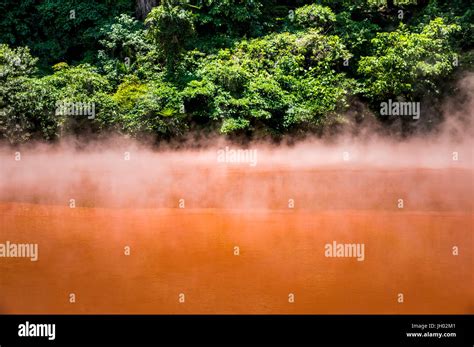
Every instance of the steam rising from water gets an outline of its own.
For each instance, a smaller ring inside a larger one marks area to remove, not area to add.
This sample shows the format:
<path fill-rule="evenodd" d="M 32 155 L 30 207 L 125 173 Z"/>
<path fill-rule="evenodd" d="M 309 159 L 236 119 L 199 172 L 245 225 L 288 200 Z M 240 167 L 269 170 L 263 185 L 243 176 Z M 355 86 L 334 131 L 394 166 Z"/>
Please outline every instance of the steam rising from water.
<path fill-rule="evenodd" d="M 19 201 L 62 205 L 74 198 L 79 206 L 162 207 L 177 207 L 179 199 L 184 199 L 189 208 L 286 208 L 287 199 L 300 199 L 300 208 L 375 208 L 385 196 L 399 192 L 411 196 L 419 202 L 418 208 L 434 208 L 436 204 L 455 209 L 461 206 L 451 206 L 434 192 L 440 189 L 450 196 L 457 194 L 464 208 L 472 191 L 473 149 L 472 132 L 474 79 L 471 75 L 460 82 L 460 97 L 445 102 L 445 122 L 437 132 L 402 140 L 365 133 L 359 137 L 340 136 L 330 142 L 320 139 L 308 139 L 291 146 L 254 143 L 243 148 L 220 139 L 207 140 L 201 149 L 157 149 L 124 139 L 111 139 L 86 145 L 81 150 L 69 140 L 57 145 L 36 144 L 18 148 L 0 148 L 0 201 Z M 253 155 L 254 164 L 247 161 L 238 163 L 219 160 L 219 151 L 234 153 L 243 150 Z M 431 180 L 420 176 L 420 170 L 438 170 L 438 175 Z M 382 171 L 390 171 L 393 175 L 384 175 L 384 179 L 380 176 Z M 332 182 L 324 182 L 329 174 Z M 459 179 L 454 181 L 452 173 Z"/>
<path fill-rule="evenodd" d="M 300 199 L 302 208 L 325 207 L 321 199 L 326 199 L 326 207 L 354 207 L 352 201 L 363 198 L 367 201 L 354 205 L 363 208 L 373 208 L 380 196 L 395 193 L 397 184 L 400 191 L 412 194 L 419 199 L 432 199 L 433 195 L 423 198 L 422 194 L 442 188 L 469 200 L 468 194 L 472 194 L 472 137 L 470 131 L 450 126 L 449 130 L 430 137 L 414 138 L 402 141 L 377 137 L 362 139 L 340 139 L 337 143 L 328 144 L 321 140 L 308 140 L 293 146 L 272 146 L 261 144 L 250 145 L 246 149 L 255 155 L 255 167 L 247 161 L 238 163 L 218 161 L 219 150 L 238 151 L 245 149 L 222 141 L 218 144 L 204 149 L 184 150 L 153 150 L 132 142 L 110 140 L 78 150 L 66 143 L 55 146 L 39 145 L 33 148 L 11 149 L 3 148 L 0 152 L 2 167 L 0 171 L 0 200 L 56 204 L 66 204 L 71 199 L 76 199 L 78 206 L 177 207 L 179 199 L 184 199 L 190 208 L 285 208 L 287 199 Z M 434 181 L 416 179 L 418 170 L 438 170 L 439 174 Z M 377 181 L 381 171 L 388 170 L 399 175 L 388 180 Z M 326 183 L 322 175 L 331 172 L 332 182 Z M 453 180 L 451 175 L 454 169 L 462 182 Z"/>

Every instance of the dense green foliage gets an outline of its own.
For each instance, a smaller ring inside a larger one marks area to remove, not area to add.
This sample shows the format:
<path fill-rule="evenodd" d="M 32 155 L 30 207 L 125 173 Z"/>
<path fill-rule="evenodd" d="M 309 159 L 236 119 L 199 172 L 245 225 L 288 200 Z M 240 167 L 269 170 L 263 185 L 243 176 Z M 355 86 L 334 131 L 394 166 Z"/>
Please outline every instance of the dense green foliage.
<path fill-rule="evenodd" d="M 443 87 L 458 71 L 472 68 L 473 28 L 473 10 L 465 0 L 424 0 L 415 1 L 347 0 L 294 1 L 264 0 L 162 0 L 143 21 L 133 18 L 135 3 L 129 0 L 99 1 L 79 0 L 2 0 L 0 8 L 0 137 L 14 143 L 37 139 L 53 140 L 72 134 L 119 132 L 137 137 L 151 134 L 160 139 L 169 139 L 196 130 L 216 131 L 226 135 L 269 136 L 277 139 L 280 135 L 313 131 L 345 122 L 345 114 L 355 100 L 363 100 L 378 114 L 379 103 L 391 99 L 417 101 L 428 98 L 436 101 L 444 92 Z M 58 105 L 94 105 L 93 115 L 58 113 Z"/>

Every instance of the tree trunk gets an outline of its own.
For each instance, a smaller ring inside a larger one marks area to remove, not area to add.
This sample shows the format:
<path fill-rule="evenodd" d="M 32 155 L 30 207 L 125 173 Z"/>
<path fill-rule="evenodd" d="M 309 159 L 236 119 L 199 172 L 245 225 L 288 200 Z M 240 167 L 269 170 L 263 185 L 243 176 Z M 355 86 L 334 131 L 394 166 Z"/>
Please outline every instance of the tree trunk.
<path fill-rule="evenodd" d="M 136 0 L 136 15 L 138 19 L 143 19 L 146 17 L 153 7 L 157 6 L 158 1 L 156 0 Z"/>

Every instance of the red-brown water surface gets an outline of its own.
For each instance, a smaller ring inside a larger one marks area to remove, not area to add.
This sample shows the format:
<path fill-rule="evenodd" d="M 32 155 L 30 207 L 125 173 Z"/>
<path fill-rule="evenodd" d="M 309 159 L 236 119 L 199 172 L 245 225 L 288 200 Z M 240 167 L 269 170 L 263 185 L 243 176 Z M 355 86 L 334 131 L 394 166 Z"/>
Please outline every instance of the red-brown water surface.
<path fill-rule="evenodd" d="M 472 170 L 469 166 L 452 164 L 417 167 L 413 165 L 333 165 L 287 166 L 276 163 L 251 168 L 245 165 L 207 165 L 204 159 L 185 166 L 186 156 L 171 161 L 148 156 L 126 163 L 105 153 L 63 156 L 56 153 L 23 156 L 20 162 L 9 161 L 2 171 L 0 211 L 0 242 L 35 243 L 39 244 L 39 259 L 35 262 L 20 258 L 0 258 L 0 312 L 5 313 L 470 313 L 474 313 L 472 266 L 473 199 Z M 364 243 L 365 259 L 325 257 L 324 246 L 335 241 L 342 243 Z M 69 303 L 69 293 L 76 294 L 76 303 Z M 76 209 L 68 207 L 71 198 L 76 200 Z M 296 295 L 294 304 L 288 301 L 289 293 Z M 399 292 L 404 294 L 404 303 L 397 302 Z M 404 199 L 404 209 L 397 206 L 400 198 Z M 185 294 L 185 303 L 178 301 L 180 293 Z M 453 247 L 458 247 L 460 255 L 453 255 Z M 11 153 L 3 152 L 4 164 Z M 130 255 L 123 254 L 126 246 L 130 246 Z M 289 199 L 294 200 L 294 208 L 289 208 Z M 241 255 L 233 255 L 237 245 Z"/>

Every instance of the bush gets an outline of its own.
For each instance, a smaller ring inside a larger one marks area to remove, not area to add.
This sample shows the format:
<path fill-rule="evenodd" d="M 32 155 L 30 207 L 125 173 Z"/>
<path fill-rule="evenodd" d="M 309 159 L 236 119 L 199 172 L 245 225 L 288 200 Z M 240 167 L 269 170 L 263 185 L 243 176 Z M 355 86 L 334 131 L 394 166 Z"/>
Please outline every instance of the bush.
<path fill-rule="evenodd" d="M 293 16 L 291 12 L 289 18 L 291 23 L 295 28 L 302 29 L 316 27 L 324 27 L 336 21 L 336 16 L 329 7 L 327 7 L 315 4 L 311 4 L 296 9 Z"/>
<path fill-rule="evenodd" d="M 96 133 L 116 130 L 137 136 L 151 133 L 164 140 L 198 128 L 230 135 L 272 136 L 316 130 L 344 121 L 344 115 L 353 99 L 368 101 L 372 106 L 391 98 L 440 100 L 441 93 L 447 93 L 446 80 L 458 75 L 456 61 L 462 70 L 472 69 L 472 8 L 463 0 L 428 0 L 415 3 L 371 0 L 321 0 L 314 2 L 299 0 L 295 2 L 274 0 L 165 0 L 143 4 L 160 3 L 149 14 L 144 22 L 131 17 L 133 2 L 122 0 L 111 2 L 60 0 L 40 1 L 6 1 L 0 2 L 0 12 L 5 14 L 0 21 L 0 42 L 10 42 L 12 47 L 0 43 L 0 136 L 12 142 L 20 142 L 35 138 L 53 140 L 69 134 Z M 80 112 L 57 112 L 57 103 L 75 103 L 94 106 L 94 117 L 89 118 Z M 402 21 L 396 14 L 400 7 L 405 13 Z M 39 58 L 34 58 L 27 47 Z"/>
<path fill-rule="evenodd" d="M 140 57 L 147 54 L 151 49 L 151 45 L 145 40 L 145 30 L 142 23 L 123 13 L 121 16 L 115 18 L 113 23 L 105 26 L 101 29 L 101 33 L 104 37 L 99 41 L 103 49 L 98 52 L 98 59 L 102 70 L 110 81 L 117 83 L 127 75 L 140 69 Z"/>
<path fill-rule="evenodd" d="M 191 11 L 187 10 L 176 0 L 165 0 L 162 5 L 154 8 L 147 17 L 145 22 L 148 26 L 147 34 L 152 41 L 157 44 L 167 65 L 169 71 L 173 71 L 176 63 L 182 55 L 186 44 L 189 40 L 190 36 L 194 34 L 194 25 Z"/>
<path fill-rule="evenodd" d="M 56 105 L 66 105 L 73 103 L 76 105 L 84 104 L 93 107 L 94 114 L 62 114 L 65 112 L 58 112 L 56 107 L 55 115 L 59 124 L 61 134 L 66 135 L 72 133 L 77 134 L 83 132 L 97 132 L 111 125 L 117 113 L 116 106 L 112 99 L 108 94 L 111 90 L 110 84 L 106 78 L 98 73 L 96 68 L 89 65 L 80 65 L 71 67 L 64 63 L 55 65 L 55 74 L 41 78 L 45 83 L 52 88 L 52 92 Z"/>
<path fill-rule="evenodd" d="M 54 108 L 55 102 L 52 87 L 43 81 L 32 77 L 36 69 L 37 60 L 31 56 L 28 48 L 11 49 L 8 45 L 0 45 L 0 136 L 11 143 L 20 143 L 35 138 L 40 138 L 51 140 L 57 137 L 57 121 L 54 116 Z"/>
<path fill-rule="evenodd" d="M 134 136 L 139 136 L 143 134 L 154 134 L 161 138 L 170 138 L 184 133 L 187 128 L 186 121 L 186 114 L 182 98 L 176 88 L 172 85 L 163 81 L 152 81 L 147 84 L 142 84 L 135 80 L 124 82 L 113 97 L 120 107 L 120 118 L 119 122 L 122 130 Z"/>
<path fill-rule="evenodd" d="M 449 44 L 450 35 L 460 28 L 456 25 L 446 25 L 441 18 L 437 18 L 425 26 L 420 33 L 409 31 L 406 25 L 402 23 L 396 31 L 388 33 L 379 33 L 372 41 L 373 55 L 361 57 L 358 70 L 364 78 L 364 94 L 374 100 L 386 99 L 397 96 L 406 96 L 410 94 L 414 97 L 420 97 L 428 92 L 437 94 L 438 90 L 436 82 L 449 74 L 454 69 L 453 58 L 455 53 Z"/>
<path fill-rule="evenodd" d="M 332 36 L 326 36 L 314 29 L 305 32 L 273 34 L 262 38 L 243 41 L 232 50 L 224 49 L 214 55 L 203 58 L 196 74 L 197 78 L 184 89 L 186 103 L 192 100 L 198 101 L 199 107 L 189 110 L 192 116 L 206 117 L 221 122 L 221 132 L 228 134 L 234 132 L 251 131 L 256 128 L 265 129 L 272 134 L 281 134 L 309 124 L 324 124 L 323 119 L 331 118 L 328 113 L 337 113 L 347 107 L 346 99 L 354 83 L 342 73 L 337 73 L 333 70 L 342 63 L 344 57 L 350 55 L 339 38 Z"/>

